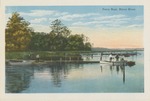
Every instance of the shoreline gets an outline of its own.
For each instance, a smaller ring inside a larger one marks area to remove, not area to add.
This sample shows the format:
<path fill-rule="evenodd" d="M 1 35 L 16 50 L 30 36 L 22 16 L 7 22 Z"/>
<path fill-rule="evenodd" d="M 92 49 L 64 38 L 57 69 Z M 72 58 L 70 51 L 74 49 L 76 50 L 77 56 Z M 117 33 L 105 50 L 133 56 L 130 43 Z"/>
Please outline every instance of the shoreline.
<path fill-rule="evenodd" d="M 47 64 L 53 64 L 51 65 L 56 64 L 70 63 L 78 63 L 82 64 L 87 63 L 98 63 L 101 61 L 85 61 L 81 60 L 83 61 L 79 60 L 75 60 L 69 61 L 63 60 L 59 61 L 61 60 L 55 61 L 46 61 L 48 60 L 45 61 L 41 60 L 43 61 L 31 60 L 26 60 L 28 61 L 23 60 L 22 63 L 19 59 L 19 62 L 12 62 L 8 60 L 6 62 L 6 66 L 21 66 L 30 65 L 34 65 Z"/>

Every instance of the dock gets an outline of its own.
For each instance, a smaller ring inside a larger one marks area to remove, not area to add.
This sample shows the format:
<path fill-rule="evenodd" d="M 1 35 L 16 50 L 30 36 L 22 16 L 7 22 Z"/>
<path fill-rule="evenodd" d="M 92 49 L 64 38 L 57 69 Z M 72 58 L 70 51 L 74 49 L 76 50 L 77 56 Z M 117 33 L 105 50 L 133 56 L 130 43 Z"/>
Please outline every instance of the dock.
<path fill-rule="evenodd" d="M 81 61 L 77 60 L 67 61 L 63 60 L 59 61 L 35 61 L 31 60 L 33 61 L 21 62 L 9 62 L 7 61 L 6 65 L 9 66 L 20 66 L 31 65 L 44 64 L 60 64 L 63 63 L 61 64 L 65 63 L 63 64 L 68 63 L 76 63 L 81 64 L 94 63 L 100 63 L 100 61 Z"/>
<path fill-rule="evenodd" d="M 81 61 L 77 60 L 67 61 L 63 60 L 65 61 L 47 61 L 47 63 L 84 63 L 82 64 L 87 63 L 100 63 L 100 61 Z"/>

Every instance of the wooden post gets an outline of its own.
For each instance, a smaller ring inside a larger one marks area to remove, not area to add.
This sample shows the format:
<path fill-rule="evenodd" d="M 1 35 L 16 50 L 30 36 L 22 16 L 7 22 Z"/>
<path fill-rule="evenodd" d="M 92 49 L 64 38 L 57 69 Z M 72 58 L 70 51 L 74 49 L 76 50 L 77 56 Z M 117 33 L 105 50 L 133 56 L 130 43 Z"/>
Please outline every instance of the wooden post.
<path fill-rule="evenodd" d="M 101 51 L 100 57 L 100 61 L 102 61 L 102 59 L 103 53 Z"/>

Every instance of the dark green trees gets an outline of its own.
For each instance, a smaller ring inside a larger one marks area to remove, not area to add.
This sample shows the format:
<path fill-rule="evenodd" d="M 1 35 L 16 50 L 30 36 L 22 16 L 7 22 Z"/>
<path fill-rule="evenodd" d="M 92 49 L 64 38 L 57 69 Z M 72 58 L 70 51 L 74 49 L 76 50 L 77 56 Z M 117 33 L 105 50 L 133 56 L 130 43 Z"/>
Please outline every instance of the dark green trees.
<path fill-rule="evenodd" d="M 54 44 L 51 44 L 51 50 L 57 50 L 62 51 L 66 50 L 66 47 L 68 43 L 68 39 L 67 39 L 71 33 L 71 31 L 65 26 L 64 26 L 60 20 L 57 19 L 52 22 L 50 27 L 51 27 L 50 37 L 52 41 L 53 39 L 53 42 L 50 42 Z"/>
<path fill-rule="evenodd" d="M 77 34 L 73 35 L 71 34 L 71 30 L 68 29 L 68 27 L 63 25 L 61 21 L 57 19 L 52 22 L 50 27 L 51 29 L 50 33 L 38 32 L 33 32 L 29 26 L 29 23 L 22 18 L 18 13 L 13 13 L 12 16 L 7 23 L 6 30 L 6 51 L 24 51 L 28 50 L 37 51 L 78 51 L 85 50 L 83 51 L 90 50 L 91 50 L 91 44 L 87 41 L 85 36 L 82 34 Z"/>
<path fill-rule="evenodd" d="M 50 45 L 52 46 L 50 47 L 54 47 L 49 49 L 60 51 L 66 51 L 64 50 L 71 51 L 87 50 L 91 50 L 91 45 L 88 41 L 87 43 L 86 37 L 83 34 L 79 35 L 80 34 L 71 35 L 71 31 L 65 26 L 64 26 L 60 20 L 56 19 L 56 20 L 52 22 L 51 27 L 52 31 L 50 33 L 51 40 L 54 40 L 50 43 L 54 43 Z"/>
<path fill-rule="evenodd" d="M 74 35 L 70 35 L 68 39 L 67 50 L 84 50 L 84 37 L 85 36 L 76 34 Z"/>
<path fill-rule="evenodd" d="M 47 33 L 41 32 L 42 33 L 38 32 L 32 32 L 31 36 L 32 34 L 29 46 L 29 49 L 34 51 L 38 50 L 36 51 L 42 51 L 50 49 L 49 48 L 49 35 Z"/>

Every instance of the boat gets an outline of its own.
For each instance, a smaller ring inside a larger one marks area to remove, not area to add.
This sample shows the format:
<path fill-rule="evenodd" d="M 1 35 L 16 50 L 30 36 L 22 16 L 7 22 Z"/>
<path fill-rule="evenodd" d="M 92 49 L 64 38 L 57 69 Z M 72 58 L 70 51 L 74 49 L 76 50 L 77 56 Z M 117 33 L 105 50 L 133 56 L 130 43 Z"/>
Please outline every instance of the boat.
<path fill-rule="evenodd" d="M 130 68 L 131 67 L 135 65 L 135 62 L 133 61 L 128 61 L 127 64 Z"/>
<path fill-rule="evenodd" d="M 10 60 L 8 61 L 6 61 L 6 65 L 12 66 L 15 65 L 15 66 L 18 65 L 30 65 L 34 62 L 31 60 L 30 61 L 22 60 L 16 61 L 12 60 L 14 61 Z"/>
<path fill-rule="evenodd" d="M 103 64 L 114 65 L 127 65 L 128 62 L 126 61 L 111 61 L 103 60 L 99 62 L 101 63 L 99 64 Z"/>

